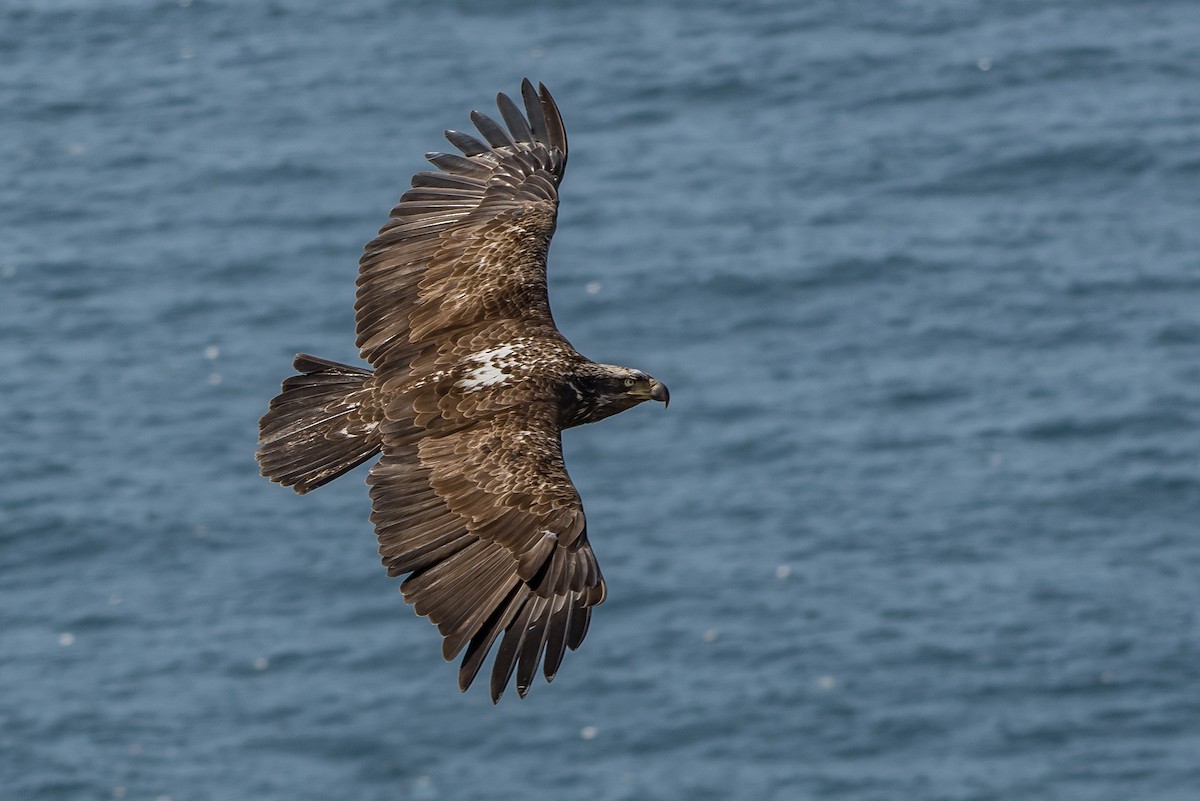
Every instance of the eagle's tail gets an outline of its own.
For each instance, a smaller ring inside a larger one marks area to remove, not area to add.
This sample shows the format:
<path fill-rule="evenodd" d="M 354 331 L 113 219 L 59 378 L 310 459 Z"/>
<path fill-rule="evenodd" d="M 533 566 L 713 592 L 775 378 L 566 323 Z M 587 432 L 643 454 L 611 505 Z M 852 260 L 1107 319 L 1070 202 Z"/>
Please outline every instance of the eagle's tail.
<path fill-rule="evenodd" d="M 369 402 L 372 392 L 365 384 L 372 375 L 371 371 L 299 353 L 292 366 L 300 373 L 284 380 L 281 393 L 272 400 L 268 411 L 260 420 L 259 448 L 256 455 L 263 475 L 302 494 L 333 480 L 379 453 L 382 442 L 377 421 L 362 414 L 363 405 Z"/>

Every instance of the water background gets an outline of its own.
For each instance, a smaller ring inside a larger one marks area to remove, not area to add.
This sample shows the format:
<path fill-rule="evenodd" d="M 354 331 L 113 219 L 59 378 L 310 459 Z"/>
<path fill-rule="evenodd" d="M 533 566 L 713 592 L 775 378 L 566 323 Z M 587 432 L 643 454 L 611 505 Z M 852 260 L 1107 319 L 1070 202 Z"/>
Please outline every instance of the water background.
<path fill-rule="evenodd" d="M 1200 794 L 1200 7 L 1192 1 L 635 3 L 4 0 L 0 27 L 0 797 L 15 799 L 275 800 L 492 799 L 991 800 L 1190 801 Z M 302 499 L 257 477 L 255 423 L 298 350 L 354 361 L 352 307 L 357 257 L 440 135 L 527 75 L 550 85 L 563 110 L 573 148 L 551 260 L 552 301 L 562 330 L 584 354 L 645 369 L 671 385 L 671 409 L 645 407 L 567 434 L 567 457 L 611 591 L 581 651 L 569 655 L 555 683 L 491 706 L 483 686 L 461 696 L 432 626 L 411 613 L 379 566 L 362 469 Z"/>

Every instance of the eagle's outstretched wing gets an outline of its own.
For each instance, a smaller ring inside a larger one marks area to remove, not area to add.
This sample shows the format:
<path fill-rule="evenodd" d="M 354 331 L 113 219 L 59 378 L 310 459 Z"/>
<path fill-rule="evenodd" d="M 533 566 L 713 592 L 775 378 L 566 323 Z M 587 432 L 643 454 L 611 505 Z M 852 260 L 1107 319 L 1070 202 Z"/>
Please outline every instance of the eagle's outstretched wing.
<path fill-rule="evenodd" d="M 419 615 L 427 616 L 444 636 L 443 655 L 450 661 L 466 646 L 459 674 L 460 689 L 467 690 L 499 634 L 504 634 L 493 664 L 489 693 L 496 702 L 516 669 L 518 693 L 525 696 L 544 654 L 544 676 L 552 681 L 567 648 L 577 648 L 586 634 L 592 607 L 605 600 L 605 584 L 587 539 L 583 508 L 563 466 L 558 428 L 546 413 L 523 409 L 495 416 L 454 433 L 424 438 L 386 453 L 370 473 L 372 516 L 381 545 L 380 552 L 391 576 L 412 572 L 400 589 Z"/>
<path fill-rule="evenodd" d="M 366 245 L 360 264 L 356 305 L 357 346 L 384 381 L 407 370 L 414 358 L 448 331 L 500 319 L 521 320 L 533 326 L 553 326 L 546 289 L 546 255 L 556 224 L 559 185 L 567 162 L 567 141 L 559 111 L 544 85 L 537 92 L 526 78 L 521 90 L 528 121 L 509 97 L 500 93 L 496 101 L 509 130 L 477 111 L 470 115 L 486 142 L 461 132 L 447 131 L 445 137 L 465 154 L 430 153 L 426 156 L 441 172 L 418 172 L 376 239 Z"/>
<path fill-rule="evenodd" d="M 361 264 L 356 312 L 360 354 L 375 367 L 384 455 L 369 476 L 379 551 L 391 575 L 411 574 L 401 587 L 406 599 L 440 628 L 448 661 L 466 648 L 458 680 L 465 691 L 501 632 L 490 684 L 491 699 L 497 700 L 516 670 L 518 692 L 524 696 L 544 655 L 544 676 L 553 679 L 566 649 L 578 647 L 586 633 L 592 607 L 605 599 L 605 585 L 587 539 L 582 504 L 562 462 L 557 389 L 552 377 L 580 358 L 553 325 L 546 288 L 546 255 L 555 226 L 558 184 L 566 164 L 566 136 L 550 93 L 523 82 L 522 95 L 528 120 L 505 94 L 497 101 L 508 130 L 478 112 L 471 115 L 486 142 L 452 131 L 446 137 L 466 155 L 429 154 L 428 158 L 443 171 L 418 173 L 377 239 L 367 245 Z"/>

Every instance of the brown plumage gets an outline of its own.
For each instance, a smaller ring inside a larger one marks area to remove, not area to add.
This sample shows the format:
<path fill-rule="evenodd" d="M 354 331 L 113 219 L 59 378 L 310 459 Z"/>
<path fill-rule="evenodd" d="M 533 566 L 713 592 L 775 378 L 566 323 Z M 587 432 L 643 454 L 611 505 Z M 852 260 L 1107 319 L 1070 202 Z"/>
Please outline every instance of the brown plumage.
<path fill-rule="evenodd" d="M 303 494 L 383 452 L 368 478 L 380 554 L 390 576 L 409 574 L 401 586 L 404 598 L 439 628 L 447 661 L 464 651 L 458 683 L 466 691 L 498 638 L 489 688 L 496 702 L 516 671 L 517 692 L 524 697 L 541 662 L 546 680 L 553 680 L 566 650 L 578 648 L 587 632 L 592 608 L 604 600 L 607 589 L 588 540 L 582 504 L 563 463 L 560 430 L 601 419 L 648 400 L 669 401 L 666 387 L 641 371 L 590 362 L 573 349 L 553 323 L 547 294 L 546 259 L 557 216 L 558 188 L 567 162 L 567 140 L 558 109 L 544 86 L 521 85 L 524 113 L 503 93 L 496 100 L 506 127 L 475 111 L 470 116 L 484 140 L 450 130 L 445 135 L 464 155 L 426 154 L 440 172 L 419 172 L 360 261 L 356 307 L 357 346 L 373 371 L 302 355 L 261 422 L 258 458 L 264 475 Z"/>

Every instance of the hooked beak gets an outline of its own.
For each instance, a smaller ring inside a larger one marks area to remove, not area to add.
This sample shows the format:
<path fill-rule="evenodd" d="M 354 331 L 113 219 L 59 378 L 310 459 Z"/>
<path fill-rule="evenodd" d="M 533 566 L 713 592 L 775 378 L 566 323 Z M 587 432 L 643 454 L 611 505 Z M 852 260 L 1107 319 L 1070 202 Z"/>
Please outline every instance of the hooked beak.
<path fill-rule="evenodd" d="M 651 390 L 649 396 L 652 400 L 663 402 L 665 408 L 669 406 L 669 391 L 665 384 L 657 380 L 652 380 L 650 386 Z"/>
<path fill-rule="evenodd" d="M 646 400 L 654 400 L 664 403 L 664 408 L 669 402 L 669 393 L 667 387 L 661 382 L 652 378 L 645 382 L 641 382 L 628 390 L 628 395 L 638 399 L 639 401 Z"/>

